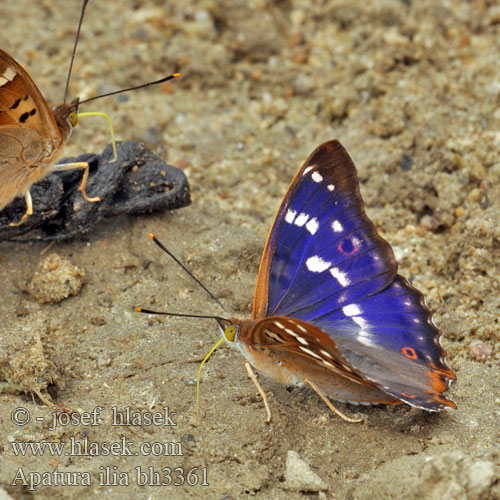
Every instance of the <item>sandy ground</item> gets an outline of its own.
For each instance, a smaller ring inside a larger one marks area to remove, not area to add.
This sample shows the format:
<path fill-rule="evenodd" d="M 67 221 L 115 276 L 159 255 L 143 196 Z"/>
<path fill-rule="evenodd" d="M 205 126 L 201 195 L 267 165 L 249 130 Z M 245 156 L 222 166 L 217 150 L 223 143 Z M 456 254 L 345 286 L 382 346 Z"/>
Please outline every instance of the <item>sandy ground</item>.
<path fill-rule="evenodd" d="M 71 83 L 71 94 L 83 97 L 158 78 L 178 69 L 184 76 L 172 84 L 94 103 L 87 108 L 112 114 L 119 140 L 145 140 L 152 149 L 189 176 L 193 203 L 182 210 L 138 217 L 121 217 L 102 224 L 79 239 L 55 245 L 43 255 L 46 244 L 0 243 L 1 302 L 0 486 L 11 498 L 243 498 L 412 499 L 500 499 L 500 397 L 498 335 L 500 248 L 500 9 L 496 1 L 311 1 L 310 0 L 90 1 Z M 266 426 L 263 405 L 245 371 L 240 353 L 222 346 L 202 371 L 201 423 L 195 421 L 195 379 L 199 361 L 220 336 L 213 321 L 153 318 L 133 312 L 136 306 L 202 314 L 221 313 L 216 304 L 146 237 L 153 230 L 236 316 L 249 316 L 258 264 L 268 230 L 289 181 L 316 144 L 338 137 L 356 162 L 368 214 L 394 248 L 402 273 L 425 293 L 458 379 L 449 392 L 459 410 L 436 415 L 408 408 L 339 406 L 350 415 L 365 417 L 365 424 L 348 424 L 333 415 L 314 393 L 262 380 L 273 414 L 273 423 Z M 0 8 L 0 46 L 26 67 L 50 103 L 61 102 L 80 2 L 18 0 Z M 40 304 L 24 290 L 39 265 L 53 251 L 85 272 L 85 283 L 77 295 L 55 304 Z M 107 455 L 102 446 L 91 457 L 45 451 L 44 456 L 15 456 L 11 442 L 84 442 L 91 444 L 133 442 L 132 451 L 147 443 L 139 455 L 126 457 L 124 448 Z M 83 119 L 66 149 L 67 156 L 102 150 L 109 140 L 105 127 L 98 119 Z M 170 409 L 164 425 L 111 426 L 112 408 L 145 414 L 164 411 Z M 80 473 L 78 486 L 44 485 L 32 491 L 19 480 L 11 486 L 20 469 L 28 481 L 55 470 Z M 74 423 L 51 430 L 51 411 L 34 393 L 55 403 L 63 419 L 102 407 L 100 425 Z M 150 476 L 139 486 L 136 472 L 159 471 L 167 484 L 167 467 L 172 469 L 172 484 L 155 487 Z M 32 419 L 26 426 L 12 423 L 15 408 L 25 408 Z M 150 443 L 163 443 L 164 456 L 152 456 Z M 305 486 L 293 486 L 289 474 L 304 481 Z M 297 451 L 302 464 L 291 461 Z M 85 471 L 92 484 L 83 484 Z"/>

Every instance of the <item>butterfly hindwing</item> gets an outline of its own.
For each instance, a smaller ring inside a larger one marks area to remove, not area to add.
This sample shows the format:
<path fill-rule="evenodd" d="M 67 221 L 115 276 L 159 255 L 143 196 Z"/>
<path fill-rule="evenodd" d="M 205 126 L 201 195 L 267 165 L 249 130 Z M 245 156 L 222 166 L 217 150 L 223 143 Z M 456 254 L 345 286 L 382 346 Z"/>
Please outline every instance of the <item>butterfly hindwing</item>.
<path fill-rule="evenodd" d="M 398 275 L 392 284 L 376 294 L 356 303 L 320 316 L 311 322 L 330 336 L 351 366 L 386 392 L 412 405 L 431 410 L 437 410 L 456 406 L 442 395 L 456 375 L 445 364 L 445 352 L 439 342 L 440 333 L 431 320 L 431 313 L 424 302 L 423 295 L 413 287 L 402 277 Z"/>

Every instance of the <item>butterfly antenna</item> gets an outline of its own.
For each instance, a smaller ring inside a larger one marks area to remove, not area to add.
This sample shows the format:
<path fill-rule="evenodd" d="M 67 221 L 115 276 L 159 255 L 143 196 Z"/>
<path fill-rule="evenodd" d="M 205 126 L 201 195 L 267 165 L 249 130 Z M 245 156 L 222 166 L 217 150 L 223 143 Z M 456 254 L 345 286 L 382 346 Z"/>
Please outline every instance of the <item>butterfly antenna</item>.
<path fill-rule="evenodd" d="M 111 96 L 122 93 L 147 87 L 165 82 L 181 76 L 181 73 L 175 73 L 161 79 L 136 86 L 128 88 L 115 91 L 97 96 L 92 97 L 83 101 L 79 101 L 78 106 L 84 103 L 87 103 L 91 101 L 105 97 Z"/>
<path fill-rule="evenodd" d="M 192 314 L 172 313 L 171 312 L 155 311 L 138 307 L 134 310 L 137 312 L 149 314 L 159 315 L 163 315 L 175 317 L 197 318 L 202 319 L 213 319 L 217 321 L 227 321 L 227 319 L 218 316 L 206 315 L 196 315 Z"/>
<path fill-rule="evenodd" d="M 88 2 L 88 0 L 83 0 L 80 16 L 73 49 L 70 61 L 70 63 L 65 89 L 64 98 L 64 102 L 66 104 L 69 87 L 69 83 L 73 65 L 75 55 L 80 33 L 82 23 L 84 15 Z"/>
<path fill-rule="evenodd" d="M 152 233 L 147 234 L 154 242 L 158 246 L 166 253 L 187 273 L 207 294 L 226 312 L 227 312 L 223 305 L 221 303 L 193 274 L 184 266 L 180 260 L 173 255 Z M 214 315 L 209 317 L 215 319 Z M 203 317 L 202 315 L 198 317 Z"/>

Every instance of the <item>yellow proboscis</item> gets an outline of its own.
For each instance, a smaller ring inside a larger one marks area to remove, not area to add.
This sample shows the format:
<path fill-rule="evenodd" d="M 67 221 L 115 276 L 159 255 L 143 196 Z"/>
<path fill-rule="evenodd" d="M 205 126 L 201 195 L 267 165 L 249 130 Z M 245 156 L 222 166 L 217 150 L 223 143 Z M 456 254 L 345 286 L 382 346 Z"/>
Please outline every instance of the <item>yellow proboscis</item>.
<path fill-rule="evenodd" d="M 201 370 L 204 364 L 209 358 L 219 345 L 224 341 L 224 337 L 222 337 L 211 349 L 201 362 L 198 370 L 196 388 L 196 414 L 197 422 L 199 422 L 199 388 L 200 382 Z"/>

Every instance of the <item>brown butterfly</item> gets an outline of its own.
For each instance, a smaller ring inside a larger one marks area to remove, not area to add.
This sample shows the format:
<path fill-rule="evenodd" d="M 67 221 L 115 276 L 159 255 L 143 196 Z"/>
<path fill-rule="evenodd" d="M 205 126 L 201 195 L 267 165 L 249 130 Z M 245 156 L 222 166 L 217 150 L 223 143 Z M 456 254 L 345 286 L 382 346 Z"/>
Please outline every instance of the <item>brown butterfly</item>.
<path fill-rule="evenodd" d="M 87 163 L 80 162 L 61 165 L 55 164 L 77 121 L 78 98 L 68 104 L 62 104 L 51 110 L 35 83 L 21 65 L 5 52 L 0 49 L 0 211 L 17 196 L 24 195 L 27 207 L 26 212 L 19 222 L 9 224 L 15 226 L 22 224 L 33 212 L 30 190 L 31 185 L 42 179 L 51 171 L 78 168 L 85 169 L 80 188 L 84 200 L 91 202 L 99 201 L 99 197 L 89 198 L 85 192 L 85 186 L 89 172 Z"/>
<path fill-rule="evenodd" d="M 70 103 L 66 103 L 68 84 L 83 17 L 88 0 L 83 0 L 66 86 L 64 103 L 51 109 L 32 79 L 19 63 L 4 51 L 0 50 L 0 211 L 17 196 L 24 195 L 27 207 L 25 213 L 19 221 L 9 225 L 18 226 L 34 213 L 30 189 L 33 184 L 42 179 L 50 172 L 79 168 L 84 170 L 83 176 L 79 189 L 84 199 L 89 202 L 100 201 L 99 197 L 88 198 L 85 188 L 89 173 L 89 165 L 85 162 L 68 163 L 59 165 L 55 164 L 71 134 L 73 128 L 78 122 L 77 112 L 80 104 L 96 99 L 164 82 L 181 75 L 176 73 L 156 81 L 90 98 L 81 102 L 77 98 Z"/>

